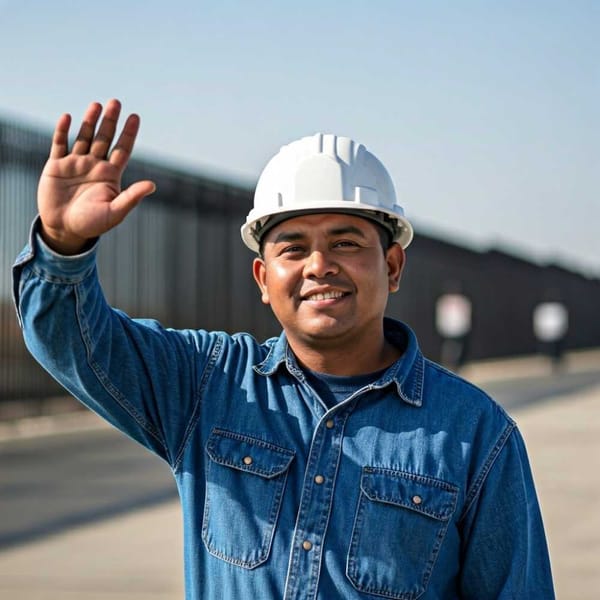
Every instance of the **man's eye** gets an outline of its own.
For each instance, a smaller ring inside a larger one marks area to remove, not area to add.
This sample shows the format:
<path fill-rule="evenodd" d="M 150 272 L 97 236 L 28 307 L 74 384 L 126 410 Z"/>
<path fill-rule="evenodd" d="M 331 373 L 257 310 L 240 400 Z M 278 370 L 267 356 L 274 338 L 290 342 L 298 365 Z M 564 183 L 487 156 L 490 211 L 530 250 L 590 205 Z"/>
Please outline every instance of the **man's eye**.
<path fill-rule="evenodd" d="M 281 251 L 282 254 L 291 254 L 298 253 L 303 251 L 303 247 L 296 245 L 292 246 L 290 246 L 284 247 Z"/>
<path fill-rule="evenodd" d="M 334 244 L 334 247 L 344 248 L 349 247 L 356 247 L 359 245 L 355 242 L 350 240 L 340 240 Z"/>

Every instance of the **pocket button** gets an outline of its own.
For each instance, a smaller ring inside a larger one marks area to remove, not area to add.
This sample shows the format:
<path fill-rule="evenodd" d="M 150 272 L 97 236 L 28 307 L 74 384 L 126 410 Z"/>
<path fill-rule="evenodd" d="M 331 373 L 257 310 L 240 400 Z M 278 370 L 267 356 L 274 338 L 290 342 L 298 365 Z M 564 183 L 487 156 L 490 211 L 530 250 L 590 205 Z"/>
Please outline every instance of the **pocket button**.
<path fill-rule="evenodd" d="M 422 499 L 421 496 L 418 495 L 414 495 L 412 498 L 412 502 L 416 505 L 420 505 L 422 503 Z"/>

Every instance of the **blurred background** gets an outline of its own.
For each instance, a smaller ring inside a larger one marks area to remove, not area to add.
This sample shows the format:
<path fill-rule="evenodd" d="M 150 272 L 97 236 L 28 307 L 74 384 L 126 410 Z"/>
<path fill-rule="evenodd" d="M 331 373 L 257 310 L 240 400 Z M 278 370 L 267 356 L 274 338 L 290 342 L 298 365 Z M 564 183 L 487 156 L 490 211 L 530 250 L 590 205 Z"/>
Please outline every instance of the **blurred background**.
<path fill-rule="evenodd" d="M 219 2 L 42 2 L 0 0 L 0 580 L 10 598 L 29 598 L 25 582 L 33 580 L 25 565 L 61 555 L 53 546 L 82 528 L 97 536 L 120 520 L 161 537 L 140 518 L 161 507 L 172 513 L 150 513 L 154 522 L 173 517 L 173 484 L 161 464 L 81 412 L 33 361 L 23 346 L 11 301 L 10 265 L 25 243 L 35 211 L 37 178 L 46 158 L 53 126 L 61 112 L 70 112 L 77 125 L 89 101 L 120 98 L 124 112 L 139 112 L 143 125 L 126 179 L 153 178 L 159 187 L 120 228 L 103 238 L 98 262 L 108 300 L 134 316 L 156 317 L 168 326 L 253 331 L 260 339 L 278 333 L 278 325 L 260 301 L 249 271 L 252 257 L 239 238 L 239 228 L 252 203 L 252 190 L 263 165 L 284 143 L 320 131 L 346 135 L 362 142 L 383 161 L 394 179 L 399 200 L 416 231 L 400 291 L 391 298 L 388 312 L 414 327 L 426 355 L 464 373 L 494 394 L 528 432 L 549 533 L 560 597 L 586 598 L 575 582 L 595 591 L 600 580 L 600 524 L 589 508 L 600 499 L 595 483 L 600 451 L 595 440 L 600 392 L 600 236 L 600 162 L 600 4 L 593 1 L 419 2 L 391 1 Z M 179 597 L 180 566 L 170 580 L 142 587 L 172 565 L 163 555 L 123 597 Z M 135 548 L 125 561 L 113 559 L 110 574 L 100 577 L 93 566 L 80 565 L 79 572 L 95 577 L 86 590 L 102 589 L 97 598 L 117 598 L 119 585 L 101 587 L 122 571 L 129 582 L 139 572 Z M 85 597 L 56 576 L 65 565 L 59 557 L 35 593 L 41 598 Z M 76 554 L 98 564 L 108 547 L 126 548 L 128 536 Z M 561 520 L 576 498 L 578 522 Z M 127 479 L 114 473 L 125 459 L 131 467 Z"/>

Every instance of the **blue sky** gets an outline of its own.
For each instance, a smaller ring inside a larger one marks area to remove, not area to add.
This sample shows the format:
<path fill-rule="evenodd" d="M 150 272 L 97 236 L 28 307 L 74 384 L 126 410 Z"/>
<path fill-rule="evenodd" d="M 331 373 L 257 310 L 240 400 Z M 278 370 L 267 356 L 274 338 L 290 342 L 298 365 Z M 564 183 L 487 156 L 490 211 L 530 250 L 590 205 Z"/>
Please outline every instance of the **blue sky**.
<path fill-rule="evenodd" d="M 600 277 L 600 60 L 600 1 L 437 1 L 405 2 L 401 0 L 224 1 L 115 2 L 0 0 L 0 115 L 50 130 L 59 114 L 68 111 L 78 120 L 90 100 L 122 99 L 125 111 L 136 111 L 143 117 L 137 156 L 253 185 L 266 161 L 284 143 L 321 130 L 349 136 L 366 144 L 390 169 L 402 205 L 418 230 L 480 249 L 494 246 L 543 263 L 556 262 Z"/>

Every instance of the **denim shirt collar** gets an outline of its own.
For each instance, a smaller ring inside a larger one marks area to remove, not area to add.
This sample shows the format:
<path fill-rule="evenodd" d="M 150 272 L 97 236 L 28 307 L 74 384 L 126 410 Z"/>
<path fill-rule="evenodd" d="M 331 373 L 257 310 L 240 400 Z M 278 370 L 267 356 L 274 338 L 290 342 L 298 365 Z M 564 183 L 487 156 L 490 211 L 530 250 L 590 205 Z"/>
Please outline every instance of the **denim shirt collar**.
<path fill-rule="evenodd" d="M 394 383 L 399 397 L 405 402 L 416 407 L 422 407 L 422 401 L 424 370 L 424 358 L 419 348 L 415 334 L 405 323 L 385 317 L 384 322 L 385 338 L 397 347 L 406 347 L 403 355 L 375 382 L 368 387 L 372 389 L 382 388 Z M 291 375 L 301 382 L 305 382 L 305 377 L 283 331 L 273 345 L 265 359 L 253 367 L 258 374 L 265 376 L 272 376 L 283 364 Z"/>

